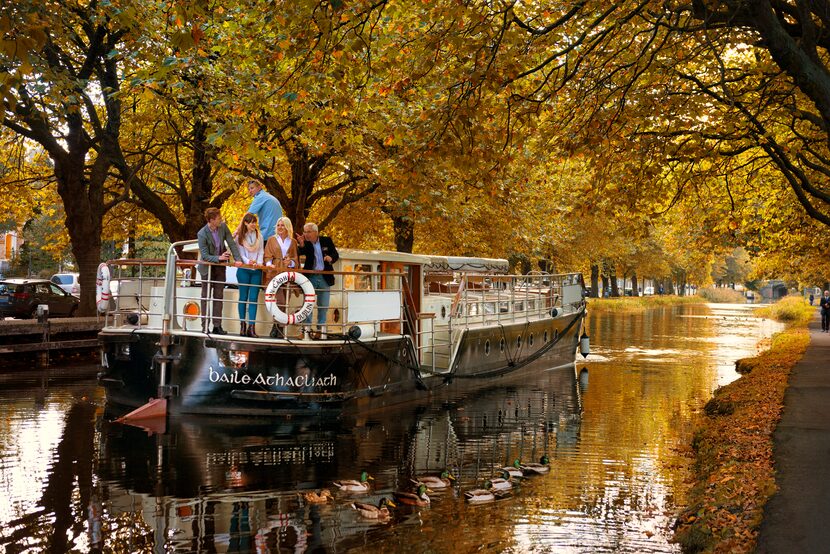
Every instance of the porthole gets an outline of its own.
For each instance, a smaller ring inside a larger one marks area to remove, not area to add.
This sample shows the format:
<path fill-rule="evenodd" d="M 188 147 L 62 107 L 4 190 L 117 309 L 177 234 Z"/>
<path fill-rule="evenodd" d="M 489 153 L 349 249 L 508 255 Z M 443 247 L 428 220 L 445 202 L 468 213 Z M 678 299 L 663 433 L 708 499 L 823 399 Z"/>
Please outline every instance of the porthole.
<path fill-rule="evenodd" d="M 442 319 L 446 319 L 446 306 L 442 306 L 441 309 L 441 317 Z"/>
<path fill-rule="evenodd" d="M 490 344 L 490 339 L 486 340 L 484 348 L 484 352 L 486 356 L 489 356 L 491 347 Z"/>
<path fill-rule="evenodd" d="M 504 352 L 505 346 L 505 341 L 503 337 L 501 340 L 500 338 L 500 351 L 503 352 Z"/>
<path fill-rule="evenodd" d="M 529 337 L 529 346 L 531 346 L 532 347 L 534 343 L 534 336 L 532 332 Z"/>
<path fill-rule="evenodd" d="M 553 332 L 553 340 L 556 341 L 559 335 L 558 330 L 555 329 Z"/>
<path fill-rule="evenodd" d="M 339 308 L 335 308 L 333 312 L 333 318 L 334 322 L 339 322 L 340 320 L 340 312 Z"/>
<path fill-rule="evenodd" d="M 544 331 L 543 342 L 546 343 L 548 342 L 548 331 L 546 330 Z"/>
<path fill-rule="evenodd" d="M 517 347 L 520 348 L 522 343 L 522 339 L 521 335 L 519 336 L 517 336 Z"/>

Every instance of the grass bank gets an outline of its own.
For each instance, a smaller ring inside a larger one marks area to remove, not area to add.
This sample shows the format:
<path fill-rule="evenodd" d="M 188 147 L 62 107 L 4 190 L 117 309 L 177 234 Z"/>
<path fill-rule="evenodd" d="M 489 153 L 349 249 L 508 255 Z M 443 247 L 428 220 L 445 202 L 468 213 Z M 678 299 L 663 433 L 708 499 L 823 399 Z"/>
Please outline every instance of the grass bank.
<path fill-rule="evenodd" d="M 710 287 L 712 286 L 699 289 L 699 295 L 709 302 L 720 303 L 745 303 L 746 299 L 742 293 L 733 289 L 725 287 Z"/>
<path fill-rule="evenodd" d="M 809 342 L 808 322 L 812 319 L 815 309 L 802 298 L 785 298 L 761 313 L 789 323 L 787 329 L 773 337 L 770 348 L 756 357 L 739 360 L 737 368 L 743 375 L 737 380 L 716 390 L 697 423 L 692 445 L 695 458 L 694 469 L 694 484 L 689 495 L 689 506 L 678 518 L 674 538 L 685 552 L 754 552 L 765 503 L 776 490 L 773 471 L 772 434 L 781 416 L 784 395 L 791 370 L 802 356 Z"/>
<path fill-rule="evenodd" d="M 698 296 L 653 295 L 655 296 L 629 297 L 603 298 L 589 298 L 588 303 L 589 309 L 599 312 L 634 312 L 643 311 L 649 308 L 661 306 L 670 306 L 682 304 L 693 304 L 706 302 L 707 301 Z"/>

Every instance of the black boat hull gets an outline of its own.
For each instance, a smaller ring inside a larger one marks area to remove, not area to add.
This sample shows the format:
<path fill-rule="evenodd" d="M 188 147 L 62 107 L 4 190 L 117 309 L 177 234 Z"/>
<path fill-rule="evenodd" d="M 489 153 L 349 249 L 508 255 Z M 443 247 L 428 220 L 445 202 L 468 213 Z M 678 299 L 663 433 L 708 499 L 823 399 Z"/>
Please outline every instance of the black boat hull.
<path fill-rule="evenodd" d="M 502 380 L 519 377 L 525 372 L 573 364 L 584 317 L 584 310 L 563 317 L 534 321 L 519 325 L 484 327 L 464 330 L 450 371 L 431 371 L 429 367 L 418 365 L 414 345 L 408 336 L 389 336 L 360 341 L 345 337 L 321 341 L 260 340 L 226 336 L 218 337 L 192 332 L 173 332 L 167 354 L 163 355 L 159 346 L 161 337 L 158 330 L 125 331 L 104 329 L 99 336 L 103 346 L 102 369 L 98 379 L 106 389 L 108 402 L 128 408 L 136 408 L 159 396 L 167 397 L 167 413 L 249 415 L 254 416 L 339 410 L 360 411 L 409 401 L 438 390 L 457 379 L 480 380 L 483 386 L 491 386 Z"/>

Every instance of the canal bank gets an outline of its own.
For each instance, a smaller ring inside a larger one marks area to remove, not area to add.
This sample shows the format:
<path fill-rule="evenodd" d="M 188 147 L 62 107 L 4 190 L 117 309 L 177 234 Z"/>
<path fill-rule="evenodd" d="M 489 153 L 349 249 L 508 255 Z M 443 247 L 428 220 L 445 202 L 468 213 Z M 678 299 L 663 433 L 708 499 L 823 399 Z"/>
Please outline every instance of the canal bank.
<path fill-rule="evenodd" d="M 780 441 L 776 434 L 776 458 L 773 457 L 773 435 L 785 409 L 785 394 L 792 396 L 788 389 L 790 375 L 810 345 L 811 353 L 815 346 L 806 325 L 815 316 L 815 309 L 796 297 L 773 306 L 769 315 L 791 323 L 788 328 L 774 337 L 768 350 L 755 357 L 739 360 L 736 369 L 744 375 L 739 379 L 718 389 L 707 404 L 697 425 L 692 444 L 695 460 L 693 486 L 689 496 L 688 507 L 677 519 L 674 538 L 685 552 L 750 552 L 755 550 L 764 513 L 764 506 L 776 490 L 775 468 L 780 471 Z M 790 516 L 786 513 L 781 516 L 789 519 L 781 524 L 790 525 Z M 792 549 L 774 548 L 768 551 L 788 551 Z"/>
<path fill-rule="evenodd" d="M 826 525 L 830 517 L 830 400 L 830 372 L 827 367 L 830 356 L 830 334 L 821 332 L 819 316 L 810 321 L 810 343 L 803 357 L 792 370 L 789 386 L 785 394 L 783 416 L 773 435 L 774 461 L 778 490 L 765 507 L 758 540 L 757 552 L 820 552 L 830 550 L 830 526 Z"/>

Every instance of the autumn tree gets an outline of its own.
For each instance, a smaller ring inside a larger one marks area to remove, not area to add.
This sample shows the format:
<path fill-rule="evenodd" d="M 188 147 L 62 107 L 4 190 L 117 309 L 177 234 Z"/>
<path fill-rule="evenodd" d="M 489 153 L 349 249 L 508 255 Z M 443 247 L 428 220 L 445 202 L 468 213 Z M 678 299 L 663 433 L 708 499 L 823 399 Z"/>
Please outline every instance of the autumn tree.
<path fill-rule="evenodd" d="M 2 126 L 38 145 L 47 153 L 53 165 L 50 180 L 56 184 L 66 216 L 66 226 L 80 274 L 81 292 L 80 314 L 94 314 L 95 294 L 95 274 L 100 258 L 102 221 L 105 213 L 120 200 L 120 192 L 108 190 L 109 173 L 118 144 L 121 121 L 121 101 L 117 94 L 120 84 L 116 61 L 109 55 L 126 36 L 125 21 L 112 6 L 100 5 L 96 2 L 67 4 L 60 1 L 32 2 L 24 1 L 7 5 L 0 16 L 0 33 L 4 38 L 0 55 L 0 96 L 3 102 Z"/>

